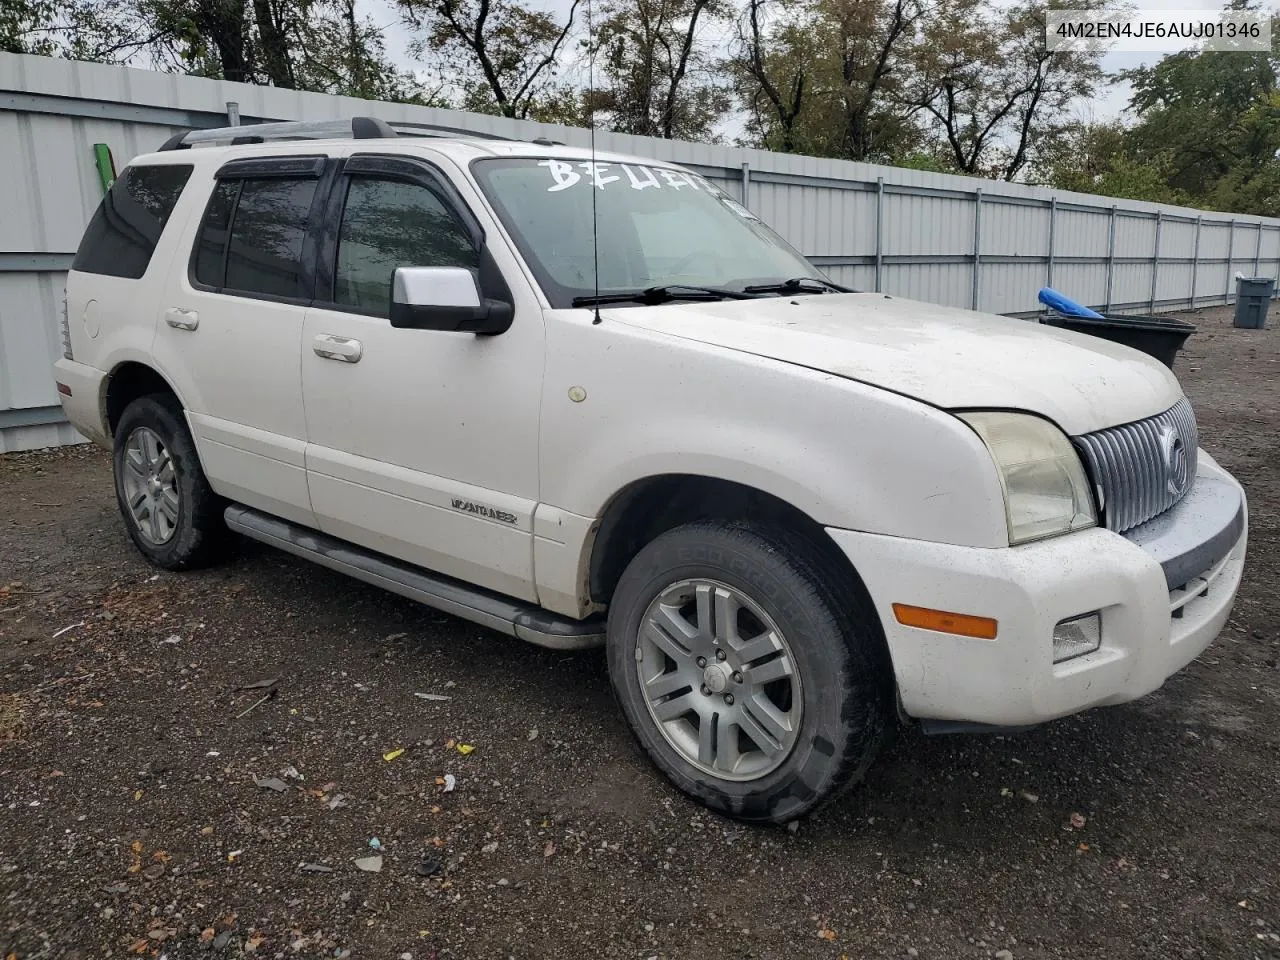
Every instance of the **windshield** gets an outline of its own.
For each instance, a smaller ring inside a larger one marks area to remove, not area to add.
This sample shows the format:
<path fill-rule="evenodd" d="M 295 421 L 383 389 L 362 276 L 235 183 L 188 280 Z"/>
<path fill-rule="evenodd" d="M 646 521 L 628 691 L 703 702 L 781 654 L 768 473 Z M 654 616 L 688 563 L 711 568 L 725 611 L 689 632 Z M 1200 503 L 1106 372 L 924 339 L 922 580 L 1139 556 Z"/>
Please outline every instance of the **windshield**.
<path fill-rule="evenodd" d="M 742 290 L 748 286 L 783 282 L 800 277 L 821 279 L 821 275 L 791 246 L 736 201 L 700 176 L 668 168 L 622 163 L 520 158 L 479 160 L 473 163 L 474 175 L 533 270 L 553 307 L 563 308 L 595 294 L 594 269 L 598 255 L 600 295 L 621 294 L 670 285 Z M 599 250 L 593 252 L 592 219 L 593 193 L 597 211 Z"/>

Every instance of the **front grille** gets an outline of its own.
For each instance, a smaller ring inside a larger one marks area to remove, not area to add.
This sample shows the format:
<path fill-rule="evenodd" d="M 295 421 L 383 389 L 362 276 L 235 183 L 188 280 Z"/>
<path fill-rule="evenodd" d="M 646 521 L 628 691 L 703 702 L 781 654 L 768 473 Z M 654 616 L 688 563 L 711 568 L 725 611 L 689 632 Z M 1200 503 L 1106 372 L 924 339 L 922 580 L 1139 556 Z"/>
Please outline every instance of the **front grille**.
<path fill-rule="evenodd" d="M 1074 438 L 1095 487 L 1106 526 L 1117 533 L 1132 529 L 1172 507 L 1191 489 L 1197 470 L 1198 430 L 1190 403 L 1185 397 L 1168 411 L 1141 421 L 1103 430 Z"/>

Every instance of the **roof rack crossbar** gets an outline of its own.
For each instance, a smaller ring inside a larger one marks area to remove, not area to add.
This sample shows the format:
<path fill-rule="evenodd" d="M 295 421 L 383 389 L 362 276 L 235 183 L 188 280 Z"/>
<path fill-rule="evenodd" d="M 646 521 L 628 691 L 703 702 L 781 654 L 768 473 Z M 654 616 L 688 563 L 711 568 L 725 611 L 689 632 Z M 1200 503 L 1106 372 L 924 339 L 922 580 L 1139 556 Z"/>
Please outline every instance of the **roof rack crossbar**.
<path fill-rule="evenodd" d="M 394 138 L 399 135 L 385 121 L 370 117 L 354 117 L 347 120 L 273 122 L 216 128 L 191 130 L 171 137 L 160 149 L 165 150 L 186 149 L 197 143 L 230 142 L 262 142 L 280 139 L 314 139 L 337 138 L 372 139 Z"/>

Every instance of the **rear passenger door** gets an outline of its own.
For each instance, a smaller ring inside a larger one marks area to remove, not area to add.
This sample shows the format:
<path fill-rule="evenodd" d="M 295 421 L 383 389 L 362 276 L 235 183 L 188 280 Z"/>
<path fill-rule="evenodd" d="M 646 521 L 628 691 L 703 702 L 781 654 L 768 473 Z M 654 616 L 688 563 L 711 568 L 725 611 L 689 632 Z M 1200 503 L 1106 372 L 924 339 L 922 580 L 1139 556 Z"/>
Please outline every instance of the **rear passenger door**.
<path fill-rule="evenodd" d="M 315 284 L 315 230 L 334 164 L 323 155 L 235 160 L 220 168 L 197 230 L 189 263 L 171 271 L 154 348 L 155 358 L 183 398 L 206 474 L 218 494 L 299 523 L 314 525 L 304 464 L 306 434 L 300 368 L 302 326 Z"/>

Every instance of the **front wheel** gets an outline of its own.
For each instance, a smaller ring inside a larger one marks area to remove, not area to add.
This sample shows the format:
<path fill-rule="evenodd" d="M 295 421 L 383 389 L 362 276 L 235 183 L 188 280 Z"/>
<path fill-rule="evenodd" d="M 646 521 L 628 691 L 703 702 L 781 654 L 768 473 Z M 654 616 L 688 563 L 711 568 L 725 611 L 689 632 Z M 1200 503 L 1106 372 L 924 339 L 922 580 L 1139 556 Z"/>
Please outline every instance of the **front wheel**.
<path fill-rule="evenodd" d="M 608 657 L 613 690 L 639 742 L 675 784 L 713 809 L 747 820 L 785 822 L 809 813 L 861 777 L 877 753 L 892 725 L 891 677 L 877 620 L 863 605 L 852 583 L 840 583 L 810 545 L 784 533 L 705 521 L 676 528 L 655 539 L 636 555 L 621 578 L 608 614 Z"/>

